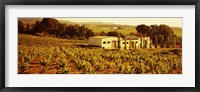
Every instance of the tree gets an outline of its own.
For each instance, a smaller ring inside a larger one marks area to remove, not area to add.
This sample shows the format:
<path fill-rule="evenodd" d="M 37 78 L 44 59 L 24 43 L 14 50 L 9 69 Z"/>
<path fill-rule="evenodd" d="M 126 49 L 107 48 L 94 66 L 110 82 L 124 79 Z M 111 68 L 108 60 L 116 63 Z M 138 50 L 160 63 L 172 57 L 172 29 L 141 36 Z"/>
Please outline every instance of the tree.
<path fill-rule="evenodd" d="M 60 24 L 58 20 L 51 18 L 43 18 L 41 22 L 41 25 L 46 28 L 43 28 L 47 30 L 52 29 L 58 29 L 59 24 Z"/>
<path fill-rule="evenodd" d="M 56 36 L 59 37 L 64 38 L 65 36 L 66 24 L 59 24 L 58 28 L 58 32 Z"/>
<path fill-rule="evenodd" d="M 176 37 L 176 44 L 181 46 L 182 48 L 182 37 Z"/>
<path fill-rule="evenodd" d="M 159 26 L 159 33 L 163 35 L 164 36 L 170 36 L 174 34 L 172 30 L 168 25 L 162 24 L 160 25 Z"/>
<path fill-rule="evenodd" d="M 152 48 L 152 40 L 150 38 L 150 48 Z"/>
<path fill-rule="evenodd" d="M 130 31 L 129 35 L 135 35 L 137 33 L 131 32 Z"/>
<path fill-rule="evenodd" d="M 40 21 L 36 21 L 34 27 L 33 26 L 33 31 L 30 33 L 33 34 L 40 33 L 42 29 Z"/>
<path fill-rule="evenodd" d="M 146 24 L 141 24 L 140 26 L 139 24 L 136 28 L 137 32 L 140 33 L 144 34 L 145 35 L 149 35 L 150 29 L 150 27 L 145 25 Z"/>
<path fill-rule="evenodd" d="M 72 26 L 74 25 L 70 25 L 66 27 L 66 31 L 65 34 L 69 35 L 71 39 L 72 38 L 75 36 L 78 36 L 79 30 L 79 29 L 76 25 Z"/>
<path fill-rule="evenodd" d="M 89 29 L 86 34 L 85 36 L 88 40 L 89 38 L 90 37 L 94 36 L 94 32 L 90 29 Z"/>
<path fill-rule="evenodd" d="M 23 22 L 22 21 L 18 21 L 18 33 L 25 33 L 25 29 L 26 30 L 24 26 L 25 26 Z"/>
<path fill-rule="evenodd" d="M 175 49 L 177 42 L 177 36 L 175 35 L 173 35 L 173 46 Z"/>
<path fill-rule="evenodd" d="M 158 40 L 159 38 L 158 43 L 160 43 L 160 47 L 163 48 L 164 48 L 164 45 L 165 43 L 163 35 L 159 35 L 158 38 Z"/>
<path fill-rule="evenodd" d="M 168 35 L 167 40 L 167 48 L 171 47 L 170 46 L 170 41 L 171 43 L 170 38 Z"/>
<path fill-rule="evenodd" d="M 58 27 L 60 24 L 58 20 L 51 18 L 43 18 L 41 22 L 37 21 L 36 22 L 34 28 L 33 27 L 34 33 L 33 31 L 34 34 L 39 33 L 45 32 L 51 34 L 58 35 L 59 32 L 57 31 L 59 31 L 58 28 Z"/>
<path fill-rule="evenodd" d="M 42 22 L 41 20 L 41 24 L 43 28 L 43 30 L 41 31 L 46 32 L 50 34 L 57 35 L 58 35 L 59 31 L 58 28 L 60 24 L 58 20 L 51 18 L 43 18 Z"/>
<path fill-rule="evenodd" d="M 120 37 L 121 39 L 121 35 L 119 33 L 117 36 L 118 38 L 118 42 L 117 40 L 118 44 L 118 49 L 122 48 L 121 47 L 121 43 L 120 45 L 121 42 Z"/>
<path fill-rule="evenodd" d="M 104 36 L 109 35 L 105 32 L 103 30 L 100 34 L 100 36 Z"/>
<path fill-rule="evenodd" d="M 155 48 L 157 48 L 158 44 L 157 39 L 157 35 L 155 35 Z"/>
<path fill-rule="evenodd" d="M 92 30 L 85 27 L 85 26 L 74 25 L 70 25 L 66 27 L 65 35 L 67 35 L 71 38 L 87 38 L 88 39 L 90 37 L 95 35 L 93 31 Z"/>
<path fill-rule="evenodd" d="M 87 32 L 90 30 L 92 31 L 93 30 L 89 29 L 83 25 L 79 26 L 79 37 L 86 37 Z M 93 33 L 92 32 L 93 35 L 92 36 L 95 34 Z"/>
<path fill-rule="evenodd" d="M 118 37 L 120 35 L 118 31 L 110 31 L 109 33 L 108 31 L 108 36 L 114 36 Z"/>
<path fill-rule="evenodd" d="M 26 31 L 28 32 L 30 28 L 30 24 L 28 22 L 26 25 Z"/>
<path fill-rule="evenodd" d="M 156 48 L 158 44 L 161 44 L 161 47 L 164 47 L 164 45 L 167 45 L 168 48 L 171 43 L 170 41 L 173 40 L 173 36 L 174 34 L 172 29 L 168 25 L 162 24 L 158 26 L 159 25 L 153 25 L 147 26 L 143 24 L 139 25 L 136 27 L 137 32 L 145 35 L 150 36 L 150 37 L 155 45 Z"/>
<path fill-rule="evenodd" d="M 152 40 L 152 42 L 158 44 L 158 40 L 159 32 L 158 34 L 159 28 L 159 26 L 157 25 L 150 25 L 150 31 L 152 31 L 148 33 L 148 37 L 149 35 Z"/>
<path fill-rule="evenodd" d="M 168 48 L 170 44 L 170 40 L 174 39 L 172 38 L 174 34 L 172 30 L 168 25 L 162 24 L 160 25 L 159 26 L 159 34 L 160 34 L 164 37 L 164 41 L 165 45 L 167 45 Z"/>

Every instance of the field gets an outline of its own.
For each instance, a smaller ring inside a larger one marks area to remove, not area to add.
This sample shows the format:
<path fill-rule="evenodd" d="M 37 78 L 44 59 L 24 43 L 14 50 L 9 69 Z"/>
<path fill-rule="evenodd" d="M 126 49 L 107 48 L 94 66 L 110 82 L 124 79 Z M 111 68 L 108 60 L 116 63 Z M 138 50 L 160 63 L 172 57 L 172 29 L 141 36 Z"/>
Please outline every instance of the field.
<path fill-rule="evenodd" d="M 137 32 L 135 28 L 133 27 L 123 27 L 123 29 L 119 29 L 115 30 L 111 28 L 113 27 L 88 27 L 91 28 L 94 32 L 98 32 L 105 31 L 103 32 L 117 31 L 125 35 L 129 35 L 131 32 L 135 32 L 136 33 Z"/>
<path fill-rule="evenodd" d="M 107 50 L 99 48 L 91 47 L 81 47 L 78 45 L 86 45 L 88 41 L 62 39 L 47 37 L 40 37 L 31 35 L 19 34 L 18 37 L 18 73 L 21 74 L 182 74 L 182 48 L 169 48 L 149 49 L 127 50 Z"/>
<path fill-rule="evenodd" d="M 125 35 L 129 35 L 131 32 L 137 33 L 137 29 L 136 31 L 135 26 L 127 27 L 122 27 L 122 29 L 113 30 L 112 27 L 93 27 L 89 26 L 89 28 L 93 30 L 95 32 L 100 32 L 105 31 L 103 32 L 117 31 Z M 179 36 L 177 37 L 182 37 L 182 29 L 178 27 L 171 27 L 175 35 Z"/>

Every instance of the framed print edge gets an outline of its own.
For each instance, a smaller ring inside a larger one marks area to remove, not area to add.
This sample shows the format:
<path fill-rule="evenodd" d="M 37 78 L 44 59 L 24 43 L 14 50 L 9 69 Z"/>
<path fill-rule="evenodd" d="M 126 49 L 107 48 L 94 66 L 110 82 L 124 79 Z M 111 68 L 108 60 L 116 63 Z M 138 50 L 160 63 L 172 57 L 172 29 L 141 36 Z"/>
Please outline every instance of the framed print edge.
<path fill-rule="evenodd" d="M 5 88 L 5 15 L 4 17 L 5 13 L 5 6 L 4 1 L 0 1 L 0 14 L 1 12 L 0 21 L 0 31 L 1 29 L 0 34 L 0 88 L 1 90 Z"/>
<path fill-rule="evenodd" d="M 200 70 L 200 66 L 199 68 L 200 64 L 199 62 L 200 60 L 199 56 L 198 56 L 200 52 L 200 47 L 199 49 L 200 43 L 199 41 L 200 37 L 200 31 L 199 33 L 200 29 L 200 25 L 199 27 L 200 23 L 200 1 L 198 1 L 195 6 L 195 44 L 196 42 L 195 48 L 196 50 L 195 57 L 196 55 L 195 60 L 195 78 L 196 82 L 195 85 L 198 90 L 199 90 L 200 86 L 200 82 L 199 84 L 200 80 L 200 72 L 199 74 Z"/>
<path fill-rule="evenodd" d="M 114 91 L 121 92 L 125 91 L 130 92 L 136 91 L 153 92 L 162 92 L 163 90 L 167 92 L 177 92 L 181 91 L 188 92 L 196 92 L 200 91 L 199 86 L 200 88 L 199 79 L 200 69 L 199 57 L 198 57 L 200 50 L 199 48 L 200 44 L 198 40 L 200 39 L 200 25 L 199 27 L 200 19 L 200 1 L 198 0 L 185 0 L 179 1 L 181 0 L 175 0 L 169 3 L 162 3 L 167 1 L 158 1 L 156 0 L 156 2 L 148 2 L 145 0 L 140 1 L 142 2 L 134 1 L 136 2 L 129 0 L 124 1 L 119 1 L 117 0 L 117 2 L 119 2 L 129 5 L 129 4 L 132 5 L 136 4 L 137 5 L 143 5 L 154 4 L 158 5 L 167 4 L 178 4 L 183 5 L 181 4 L 191 5 L 195 5 L 195 44 L 196 42 L 195 49 L 196 49 L 195 56 L 195 88 L 191 87 L 182 88 L 176 87 L 157 87 L 153 88 L 145 87 L 140 88 L 138 87 L 131 87 L 113 88 L 107 87 L 103 88 L 101 87 L 85 88 L 81 87 L 75 88 L 65 87 L 67 88 L 58 87 L 52 88 L 44 87 L 42 88 L 38 87 L 34 88 L 30 87 L 20 87 L 22 88 L 14 87 L 5 87 L 5 61 L 5 52 L 5 26 L 5 6 L 8 5 L 32 5 L 41 5 L 46 4 L 44 5 L 55 4 L 61 5 L 63 4 L 65 5 L 66 3 L 74 5 L 79 4 L 84 4 L 82 5 L 89 4 L 93 5 L 106 4 L 111 4 L 111 2 L 104 0 L 102 2 L 100 1 L 96 1 L 86 0 L 87 2 L 82 1 L 78 0 L 80 2 L 78 3 L 79 2 L 76 3 L 71 0 L 67 0 L 72 3 L 69 3 L 67 1 L 61 0 L 57 2 L 56 3 L 51 0 L 49 0 L 53 2 L 44 1 L 46 0 L 40 2 L 38 1 L 33 1 L 33 3 L 27 2 L 26 2 L 23 0 L 17 0 L 20 2 L 14 2 L 0 1 L 1 5 L 0 10 L 1 8 L 0 14 L 2 14 L 0 20 L 0 27 L 2 31 L 0 33 L 0 39 L 1 37 L 0 44 L 1 44 L 0 49 L 1 53 L 0 60 L 1 64 L 0 73 L 0 81 L 1 91 L 6 92 L 11 92 L 30 91 L 42 91 L 40 92 L 53 91 L 58 92 L 58 91 L 62 92 L 67 91 L 78 92 L 85 91 L 93 91 L 104 92 Z M 111 0 L 113 5 L 115 5 L 115 3 L 112 2 L 115 0 Z M 116 4 L 120 4 L 121 3 L 116 3 Z M 131 2 L 133 3 L 128 3 Z"/>

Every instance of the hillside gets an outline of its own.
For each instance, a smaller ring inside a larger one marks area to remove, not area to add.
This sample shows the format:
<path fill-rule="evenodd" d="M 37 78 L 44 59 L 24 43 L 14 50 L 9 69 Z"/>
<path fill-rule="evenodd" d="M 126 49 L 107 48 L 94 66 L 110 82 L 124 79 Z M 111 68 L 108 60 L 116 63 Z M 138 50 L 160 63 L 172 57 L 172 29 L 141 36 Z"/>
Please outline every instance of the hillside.
<path fill-rule="evenodd" d="M 77 44 L 79 45 L 87 43 L 87 41 L 83 40 L 75 40 L 63 39 L 59 38 L 47 37 L 43 37 L 37 36 L 26 34 L 18 34 L 18 45 L 25 46 L 66 46 L 77 45 Z"/>
<path fill-rule="evenodd" d="M 89 28 L 93 30 L 94 32 L 98 32 L 99 33 L 103 31 L 105 32 L 116 31 L 120 32 L 125 35 L 127 35 L 131 32 L 135 32 L 136 34 L 137 30 L 134 28 L 137 26 L 131 25 L 124 25 L 112 23 L 102 22 L 83 22 L 81 23 L 73 22 L 65 20 L 58 20 L 62 23 L 73 24 L 77 24 L 84 25 Z M 171 27 L 174 32 L 178 37 L 182 37 L 182 28 L 178 27 Z M 115 27 L 120 27 L 121 29 L 114 30 L 113 28 Z"/>
<path fill-rule="evenodd" d="M 88 27 L 93 30 L 95 32 L 100 32 L 105 31 L 103 32 L 116 31 L 123 33 L 121 34 L 127 35 L 132 32 L 136 33 L 138 31 L 134 28 L 137 26 L 123 27 L 121 28 L 123 29 L 120 29 L 114 30 L 112 26 L 110 28 L 107 24 L 107 27 L 103 26 L 104 27 L 90 27 L 92 26 Z M 182 37 L 182 28 L 176 27 L 171 27 L 174 33 L 175 34 L 179 37 Z"/>
<path fill-rule="evenodd" d="M 75 42 L 70 40 L 48 37 L 42 37 L 30 35 L 23 34 L 19 34 L 18 37 L 18 74 L 182 74 L 182 48 L 167 48 L 147 49 L 143 49 L 121 50 L 108 50 L 99 48 L 83 47 L 79 47 L 74 43 L 80 44 L 80 42 Z M 83 42 L 86 43 L 88 42 Z"/>
<path fill-rule="evenodd" d="M 103 22 L 83 22 L 77 23 L 79 22 L 74 22 L 66 20 L 58 20 L 60 23 L 71 24 L 85 25 L 87 27 L 91 29 L 95 32 L 98 32 L 99 33 L 103 31 L 106 32 L 112 31 L 116 31 L 120 32 L 125 35 L 127 35 L 131 32 L 135 32 L 136 34 L 137 30 L 134 28 L 137 26 L 129 25 L 124 25 L 111 23 Z M 28 23 L 33 24 L 37 21 L 41 21 L 43 19 L 41 18 L 18 18 L 19 21 L 23 21 L 24 23 Z M 176 27 L 171 27 L 174 32 L 178 37 L 182 37 L 182 28 Z M 120 27 L 120 29 L 112 29 L 115 27 Z"/>
<path fill-rule="evenodd" d="M 174 33 L 175 34 L 179 37 L 182 37 L 182 28 L 176 27 L 172 27 L 172 29 Z"/>
<path fill-rule="evenodd" d="M 41 18 L 18 18 L 18 21 L 21 21 L 25 23 L 33 24 L 37 21 L 41 21 L 43 19 Z"/>

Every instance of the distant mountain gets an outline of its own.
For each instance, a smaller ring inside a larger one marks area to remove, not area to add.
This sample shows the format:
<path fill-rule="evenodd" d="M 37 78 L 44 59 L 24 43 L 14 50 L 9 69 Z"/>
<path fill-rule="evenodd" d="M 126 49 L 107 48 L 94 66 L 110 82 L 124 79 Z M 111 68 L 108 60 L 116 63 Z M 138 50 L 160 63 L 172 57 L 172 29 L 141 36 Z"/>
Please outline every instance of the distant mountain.
<path fill-rule="evenodd" d="M 74 22 L 66 20 L 57 20 L 61 23 L 72 24 L 79 24 L 84 25 L 82 24 L 87 25 L 113 25 L 114 23 L 100 22 Z"/>
<path fill-rule="evenodd" d="M 114 25 L 114 23 L 102 22 L 83 22 L 80 24 L 85 24 L 98 25 Z"/>
<path fill-rule="evenodd" d="M 104 24 L 102 25 L 98 25 L 98 27 L 136 27 L 133 25 L 127 25 L 115 24 L 106 24 L 108 25 Z"/>
<path fill-rule="evenodd" d="M 109 22 L 74 22 L 66 20 L 57 20 L 61 23 L 72 24 L 85 25 L 91 27 L 91 26 L 94 27 L 134 27 L 131 25 L 125 25 L 117 24 Z"/>
<path fill-rule="evenodd" d="M 66 24 L 80 24 L 78 23 L 66 20 L 60 20 L 56 19 L 61 23 Z"/>
<path fill-rule="evenodd" d="M 42 18 L 18 18 L 18 21 L 23 21 L 21 22 L 33 24 L 37 21 L 42 21 Z"/>

